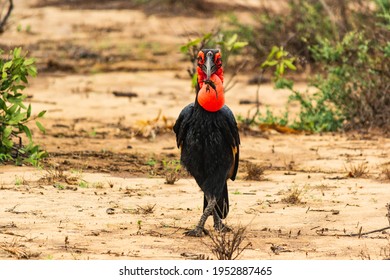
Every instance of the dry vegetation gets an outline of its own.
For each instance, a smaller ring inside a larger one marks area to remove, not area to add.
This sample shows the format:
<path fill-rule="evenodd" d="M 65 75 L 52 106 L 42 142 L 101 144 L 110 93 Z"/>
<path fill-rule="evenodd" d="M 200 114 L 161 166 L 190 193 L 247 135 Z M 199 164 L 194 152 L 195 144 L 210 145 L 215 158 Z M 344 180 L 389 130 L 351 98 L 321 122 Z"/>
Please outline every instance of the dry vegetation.
<path fill-rule="evenodd" d="M 247 241 L 246 234 L 247 228 L 242 226 L 238 226 L 230 230 L 224 230 L 215 232 L 210 230 L 208 236 L 211 241 L 211 245 L 209 245 L 211 249 L 212 254 L 219 260 L 233 260 L 238 259 L 244 250 L 251 247 L 251 243 Z"/>
<path fill-rule="evenodd" d="M 302 196 L 304 192 L 305 194 L 305 189 L 304 187 L 300 188 L 296 186 L 294 186 L 286 191 L 283 198 L 282 197 L 281 202 L 294 205 L 299 204 L 303 204 L 302 200 Z"/>
<path fill-rule="evenodd" d="M 245 180 L 249 180 L 260 181 L 264 179 L 264 172 L 266 168 L 265 166 L 258 164 L 250 162 L 247 162 L 245 166 L 246 168 L 246 175 L 244 178 Z"/>
<path fill-rule="evenodd" d="M 369 173 L 369 168 L 366 162 L 359 162 L 361 163 L 353 164 L 351 163 L 348 168 L 346 168 L 347 173 L 348 171 L 348 176 L 352 178 L 360 178 L 368 175 Z"/>

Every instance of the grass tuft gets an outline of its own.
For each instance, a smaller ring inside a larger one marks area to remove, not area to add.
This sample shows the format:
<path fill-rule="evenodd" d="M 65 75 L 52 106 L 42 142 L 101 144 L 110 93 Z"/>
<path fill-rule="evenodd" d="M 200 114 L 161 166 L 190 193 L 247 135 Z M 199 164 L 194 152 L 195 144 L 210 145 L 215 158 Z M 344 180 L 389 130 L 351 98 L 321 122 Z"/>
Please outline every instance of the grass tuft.
<path fill-rule="evenodd" d="M 356 164 L 350 164 L 349 168 L 345 168 L 348 173 L 348 177 L 353 178 L 360 178 L 365 176 L 369 173 L 369 169 L 367 163 L 363 162 Z"/>
<path fill-rule="evenodd" d="M 248 162 L 246 165 L 246 171 L 247 173 L 244 179 L 247 180 L 259 181 L 263 179 L 264 175 L 265 167 L 254 163 Z"/>
<path fill-rule="evenodd" d="M 218 260 L 234 260 L 238 258 L 242 253 L 245 250 L 253 245 L 249 242 L 245 243 L 246 237 L 246 227 L 240 226 L 236 229 L 232 229 L 231 231 L 210 231 L 208 236 L 212 242 L 210 247 L 213 254 Z"/>

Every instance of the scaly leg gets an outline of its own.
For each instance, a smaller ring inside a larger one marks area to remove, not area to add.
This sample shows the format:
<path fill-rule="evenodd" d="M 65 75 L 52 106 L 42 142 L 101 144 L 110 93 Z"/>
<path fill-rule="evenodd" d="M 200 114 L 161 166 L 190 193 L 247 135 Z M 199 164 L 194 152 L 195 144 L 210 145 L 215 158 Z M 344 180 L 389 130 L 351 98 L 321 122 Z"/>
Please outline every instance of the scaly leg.
<path fill-rule="evenodd" d="M 214 209 L 217 202 L 215 198 L 214 197 L 210 199 L 208 199 L 208 204 L 203 213 L 198 224 L 195 228 L 195 229 L 185 232 L 186 235 L 188 236 L 199 237 L 203 236 L 203 232 L 207 234 L 207 232 L 204 228 L 204 226 L 208 217 L 215 211 Z"/>
<path fill-rule="evenodd" d="M 214 225 L 214 229 L 217 231 L 223 232 L 227 232 L 231 231 L 231 229 L 223 223 L 221 218 L 219 217 L 218 212 L 214 209 L 213 213 Z"/>

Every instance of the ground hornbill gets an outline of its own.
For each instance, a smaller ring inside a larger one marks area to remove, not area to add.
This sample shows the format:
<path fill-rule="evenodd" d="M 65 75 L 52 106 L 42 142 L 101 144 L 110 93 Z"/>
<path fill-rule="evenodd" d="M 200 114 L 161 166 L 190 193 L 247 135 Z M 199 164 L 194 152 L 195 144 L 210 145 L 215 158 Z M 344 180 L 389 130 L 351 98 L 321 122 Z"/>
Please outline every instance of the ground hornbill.
<path fill-rule="evenodd" d="M 227 179 L 235 180 L 237 172 L 239 159 L 239 148 L 240 140 L 236 121 L 232 112 L 224 103 L 223 72 L 220 50 L 210 49 L 203 49 L 198 53 L 197 80 L 197 92 L 195 102 L 188 105 L 182 110 L 173 128 L 176 135 L 177 146 L 181 148 L 181 162 L 184 166 L 195 179 L 197 183 L 204 193 L 204 202 L 203 213 L 199 222 L 195 229 L 185 232 L 189 236 L 201 236 L 208 231 L 203 228 L 209 215 L 213 215 L 215 230 L 229 230 L 222 222 L 229 212 L 229 206 L 227 184 Z"/>

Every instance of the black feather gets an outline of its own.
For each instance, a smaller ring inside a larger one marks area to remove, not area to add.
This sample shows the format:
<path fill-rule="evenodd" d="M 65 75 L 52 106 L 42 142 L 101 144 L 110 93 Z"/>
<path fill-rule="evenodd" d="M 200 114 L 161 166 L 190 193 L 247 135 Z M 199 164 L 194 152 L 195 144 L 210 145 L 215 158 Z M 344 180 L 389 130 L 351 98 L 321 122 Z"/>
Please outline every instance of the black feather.
<path fill-rule="evenodd" d="M 215 197 L 217 200 L 217 213 L 221 218 L 225 218 L 229 212 L 228 201 L 227 179 L 235 179 L 237 173 L 239 156 L 239 148 L 240 140 L 237 125 L 233 114 L 227 106 L 216 112 L 209 112 L 205 110 L 197 103 L 191 103 L 182 110 L 173 128 L 176 135 L 177 146 L 181 148 L 181 161 L 184 166 L 194 178 L 204 193 L 206 197 Z M 208 206 L 206 199 L 204 207 Z M 237 153 L 233 153 L 233 149 L 236 149 Z"/>

